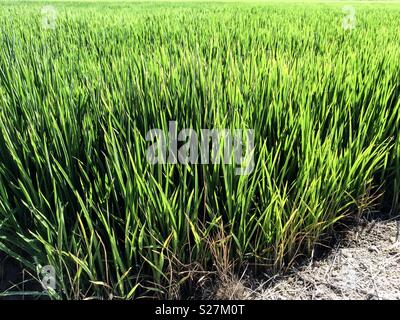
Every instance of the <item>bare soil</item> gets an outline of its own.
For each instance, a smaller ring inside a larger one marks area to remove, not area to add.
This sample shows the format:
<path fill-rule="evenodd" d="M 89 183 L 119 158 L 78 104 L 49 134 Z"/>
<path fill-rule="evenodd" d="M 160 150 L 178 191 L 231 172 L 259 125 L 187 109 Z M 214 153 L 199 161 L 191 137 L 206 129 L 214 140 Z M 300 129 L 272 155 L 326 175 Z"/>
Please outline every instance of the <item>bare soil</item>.
<path fill-rule="evenodd" d="M 279 275 L 258 280 L 257 285 L 253 289 L 241 290 L 243 299 L 268 299 L 325 300 L 330 299 L 341 300 L 345 299 L 358 300 L 400 300 L 400 240 L 399 236 L 400 222 L 399 217 L 384 220 L 376 219 L 366 220 L 349 230 L 325 258 L 317 261 L 312 260 L 284 276 Z"/>

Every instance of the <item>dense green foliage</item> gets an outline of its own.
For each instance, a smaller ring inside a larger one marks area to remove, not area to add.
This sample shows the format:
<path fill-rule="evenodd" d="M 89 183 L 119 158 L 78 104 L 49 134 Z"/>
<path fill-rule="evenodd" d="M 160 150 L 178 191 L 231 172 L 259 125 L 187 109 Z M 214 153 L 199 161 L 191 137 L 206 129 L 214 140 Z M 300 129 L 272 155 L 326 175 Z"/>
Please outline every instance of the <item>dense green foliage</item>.
<path fill-rule="evenodd" d="M 0 250 L 18 259 L 33 273 L 39 266 L 52 265 L 56 268 L 58 297 L 79 298 L 93 296 L 130 298 L 157 290 L 167 296 L 201 270 L 212 271 L 235 260 L 237 266 L 247 261 L 280 269 L 301 253 L 308 254 L 315 244 L 342 217 L 361 213 L 373 203 L 384 203 L 387 210 L 398 208 L 400 177 L 400 68 L 400 5 L 357 5 L 357 28 L 343 31 L 341 5 L 156 3 L 103 3 L 57 2 L 57 27 L 53 30 L 43 30 L 41 23 L 41 3 L 7 3 L 0 4 Z M 168 131 L 169 120 L 177 120 L 180 128 L 250 128 L 255 130 L 255 169 L 250 175 L 237 176 L 232 165 L 150 165 L 144 156 L 149 144 L 145 139 L 146 132 L 154 127 Z M 376 200 L 375 193 L 384 193 Z"/>

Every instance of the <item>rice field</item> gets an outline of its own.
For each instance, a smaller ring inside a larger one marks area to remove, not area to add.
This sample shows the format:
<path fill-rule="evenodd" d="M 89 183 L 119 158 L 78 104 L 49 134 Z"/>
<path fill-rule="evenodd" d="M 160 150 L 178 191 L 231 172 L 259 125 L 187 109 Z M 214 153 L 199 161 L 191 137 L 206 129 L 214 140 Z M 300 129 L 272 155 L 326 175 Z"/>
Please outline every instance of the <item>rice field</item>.
<path fill-rule="evenodd" d="M 299 258 L 310 256 L 315 245 L 332 232 L 339 221 L 358 217 L 373 207 L 388 211 L 399 210 L 400 166 L 400 3 L 335 2 L 319 3 L 187 2 L 1 1 L 0 10 L 0 251 L 15 259 L 40 279 L 43 266 L 53 266 L 56 286 L 47 291 L 52 298 L 82 299 L 90 297 L 129 299 L 147 296 L 175 298 L 188 291 L 205 275 L 217 277 L 226 272 L 240 272 L 244 265 L 256 270 L 283 270 Z M 176 121 L 179 129 L 188 128 L 200 133 L 202 129 L 254 130 L 253 166 L 249 174 L 237 175 L 235 163 L 150 163 L 145 156 L 150 144 L 145 135 L 155 127 L 168 134 L 170 121 Z M 344 4 L 355 8 L 356 26 L 350 29 L 343 28 Z M 51 4 L 57 13 L 53 20 L 43 20 L 43 7 Z"/>

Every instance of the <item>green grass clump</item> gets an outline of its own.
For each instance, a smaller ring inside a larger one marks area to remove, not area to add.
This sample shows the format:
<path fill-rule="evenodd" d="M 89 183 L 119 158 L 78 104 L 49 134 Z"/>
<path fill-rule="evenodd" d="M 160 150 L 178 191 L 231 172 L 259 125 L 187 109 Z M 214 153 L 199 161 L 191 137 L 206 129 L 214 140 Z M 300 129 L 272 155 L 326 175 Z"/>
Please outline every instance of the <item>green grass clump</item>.
<path fill-rule="evenodd" d="M 342 29 L 341 4 L 297 4 L 167 3 L 56 2 L 57 24 L 55 30 L 43 30 L 41 23 L 41 2 L 3 2 L 0 10 L 0 250 L 17 259 L 32 272 L 45 265 L 55 266 L 57 278 L 56 296 L 65 298 L 108 297 L 131 298 L 154 293 L 172 297 L 176 288 L 196 277 L 196 271 L 212 271 L 235 260 L 237 266 L 247 262 L 279 269 L 286 266 L 301 254 L 309 254 L 316 243 L 343 217 L 361 212 L 371 205 L 374 193 L 384 193 L 380 200 L 388 210 L 399 208 L 400 166 L 400 69 L 400 5 L 379 5 L 356 4 L 357 28 L 351 31 Z M 255 134 L 254 169 L 250 175 L 237 176 L 233 165 L 151 165 L 144 156 L 149 145 L 145 138 L 148 129 L 159 128 L 168 133 L 168 121 L 176 120 L 180 128 L 193 128 L 197 133 L 203 128 L 253 129 Z"/>

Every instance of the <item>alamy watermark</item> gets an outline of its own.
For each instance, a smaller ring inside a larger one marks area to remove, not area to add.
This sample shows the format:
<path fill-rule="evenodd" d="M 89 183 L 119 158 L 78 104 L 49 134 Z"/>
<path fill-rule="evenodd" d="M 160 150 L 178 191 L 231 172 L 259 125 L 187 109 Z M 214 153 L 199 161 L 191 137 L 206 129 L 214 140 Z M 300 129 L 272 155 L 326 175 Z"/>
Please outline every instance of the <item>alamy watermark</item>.
<path fill-rule="evenodd" d="M 350 6 L 343 6 L 342 9 L 343 12 L 347 14 L 345 15 L 347 16 L 343 17 L 342 25 L 343 29 L 347 30 L 351 30 L 355 29 L 356 25 L 356 11 L 354 7 Z"/>
<path fill-rule="evenodd" d="M 40 273 L 42 277 L 41 280 L 42 287 L 46 290 L 51 290 L 49 289 L 55 290 L 56 288 L 55 268 L 51 265 L 47 265 L 42 268 L 41 267 Z"/>
<path fill-rule="evenodd" d="M 42 21 L 42 27 L 45 29 L 49 29 L 53 30 L 56 28 L 57 12 L 57 11 L 54 6 L 48 5 L 49 6 L 45 6 L 41 9 Z"/>
<path fill-rule="evenodd" d="M 192 129 L 184 128 L 178 134 L 176 121 L 170 121 L 167 136 L 162 129 L 152 129 L 147 132 L 146 137 L 146 141 L 152 142 L 146 153 L 147 160 L 152 164 L 164 164 L 168 163 L 173 164 L 217 164 L 221 163 L 226 164 L 232 164 L 236 166 L 235 171 L 235 175 L 248 175 L 254 170 L 254 130 L 250 129 L 201 129 L 199 134 Z"/>

